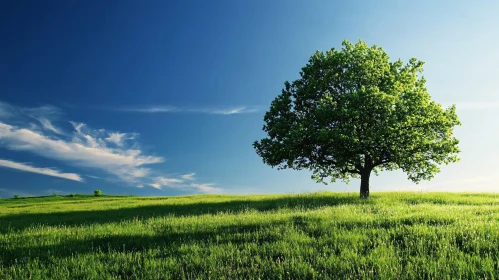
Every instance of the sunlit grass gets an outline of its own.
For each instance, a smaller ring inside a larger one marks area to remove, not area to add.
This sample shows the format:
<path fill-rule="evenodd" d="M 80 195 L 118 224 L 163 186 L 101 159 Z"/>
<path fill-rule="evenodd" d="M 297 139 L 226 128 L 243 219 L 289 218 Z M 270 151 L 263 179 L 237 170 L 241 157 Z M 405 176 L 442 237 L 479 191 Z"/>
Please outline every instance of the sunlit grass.
<path fill-rule="evenodd" d="M 451 279 L 499 278 L 497 266 L 499 251 L 499 195 L 488 194 L 406 193 L 376 193 L 368 200 L 359 200 L 357 194 L 318 193 L 301 195 L 213 196 L 209 195 L 177 197 L 96 197 L 90 196 L 7 199 L 0 200 L 0 279 L 277 279 L 364 279 L 368 278 L 389 279 Z"/>

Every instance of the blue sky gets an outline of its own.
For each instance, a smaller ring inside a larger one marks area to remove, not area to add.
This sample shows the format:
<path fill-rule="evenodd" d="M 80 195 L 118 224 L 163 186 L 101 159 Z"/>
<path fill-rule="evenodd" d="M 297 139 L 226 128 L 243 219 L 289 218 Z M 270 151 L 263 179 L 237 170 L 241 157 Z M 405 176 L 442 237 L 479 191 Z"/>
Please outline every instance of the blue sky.
<path fill-rule="evenodd" d="M 460 162 L 446 167 L 431 181 L 413 185 L 401 171 L 384 173 L 371 179 L 372 191 L 407 190 L 440 191 L 497 191 L 499 179 L 499 123 L 499 54 L 496 49 L 499 44 L 499 1 L 264 1 L 60 1 L 8 1 L 0 4 L 0 196 L 89 193 L 98 188 L 105 193 L 147 195 L 169 195 L 203 193 L 291 193 L 324 190 L 358 192 L 360 182 L 353 180 L 348 186 L 340 182 L 326 186 L 312 181 L 308 171 L 277 170 L 263 164 L 252 148 L 252 142 L 263 137 L 263 116 L 270 103 L 281 91 L 284 81 L 296 79 L 300 69 L 315 51 L 341 47 L 342 40 L 363 41 L 384 47 L 392 59 L 416 57 L 426 62 L 424 75 L 428 81 L 428 89 L 433 98 L 445 105 L 456 104 L 463 125 L 455 130 L 462 150 Z"/>

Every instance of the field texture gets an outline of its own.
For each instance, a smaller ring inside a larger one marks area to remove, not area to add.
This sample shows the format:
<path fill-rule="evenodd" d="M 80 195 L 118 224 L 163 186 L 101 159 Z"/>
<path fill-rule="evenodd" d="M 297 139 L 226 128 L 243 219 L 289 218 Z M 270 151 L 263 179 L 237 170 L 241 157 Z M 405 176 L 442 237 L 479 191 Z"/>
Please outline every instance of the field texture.
<path fill-rule="evenodd" d="M 89 196 L 6 199 L 0 200 L 0 279 L 328 279 L 499 279 L 499 196 L 488 194 L 452 194 L 374 193 L 369 200 L 359 200 L 357 194 L 318 193 L 302 195 L 151 197 L 93 197 Z"/>

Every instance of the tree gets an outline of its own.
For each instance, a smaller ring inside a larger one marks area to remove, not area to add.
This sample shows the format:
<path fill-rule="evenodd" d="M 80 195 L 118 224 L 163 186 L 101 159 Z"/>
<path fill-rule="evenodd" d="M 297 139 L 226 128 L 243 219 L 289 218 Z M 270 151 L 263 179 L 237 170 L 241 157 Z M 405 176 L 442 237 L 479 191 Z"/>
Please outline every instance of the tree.
<path fill-rule="evenodd" d="M 95 190 L 94 191 L 94 196 L 102 196 L 102 191 L 97 189 Z"/>
<path fill-rule="evenodd" d="M 440 171 L 438 165 L 459 161 L 458 141 L 453 135 L 453 127 L 460 125 L 454 104 L 445 109 L 438 103 L 432 100 L 426 88 L 426 80 L 422 75 L 424 63 L 412 57 L 405 65 L 400 59 L 392 63 L 383 48 L 375 46 L 370 47 L 360 40 L 356 45 L 344 40 L 341 50 L 332 49 L 324 53 L 317 50 L 300 73 L 300 78 L 290 83 L 286 81 L 281 94 L 274 99 L 265 115 L 263 129 L 268 136 L 252 144 L 265 163 L 273 167 L 311 170 L 313 179 L 326 184 L 327 177 L 332 182 L 341 179 L 348 183 L 350 178 L 361 178 L 360 193 L 361 198 L 369 198 L 369 180 L 372 171 L 403 169 L 411 181 L 430 180 Z"/>

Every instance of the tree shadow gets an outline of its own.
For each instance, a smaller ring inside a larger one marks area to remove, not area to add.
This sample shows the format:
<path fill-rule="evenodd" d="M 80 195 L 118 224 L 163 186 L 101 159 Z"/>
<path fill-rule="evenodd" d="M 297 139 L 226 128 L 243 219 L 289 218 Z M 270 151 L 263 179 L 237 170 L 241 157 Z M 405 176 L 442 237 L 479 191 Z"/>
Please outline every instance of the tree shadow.
<path fill-rule="evenodd" d="M 328 206 L 334 206 L 350 204 L 373 204 L 373 199 L 365 200 L 352 196 L 339 196 L 335 197 L 325 196 L 291 196 L 287 197 L 273 198 L 258 200 L 235 200 L 220 202 L 204 202 L 184 204 L 162 204 L 118 209 L 41 213 L 25 213 L 6 215 L 0 217 L 0 233 L 5 233 L 37 226 L 75 226 L 112 223 L 122 221 L 139 220 L 143 220 L 156 217 L 171 216 L 181 217 L 223 213 L 238 213 L 246 211 L 257 211 L 261 212 L 276 211 L 282 209 L 302 209 L 306 210 L 315 209 Z"/>
<path fill-rule="evenodd" d="M 160 248 L 154 255 L 159 258 L 171 258 L 182 257 L 191 244 L 197 251 L 200 247 L 219 246 L 230 244 L 237 246 L 244 246 L 248 244 L 255 244 L 261 246 L 267 243 L 280 242 L 288 236 L 281 231 L 292 230 L 299 231 L 315 239 L 328 235 L 330 228 L 313 226 L 320 218 L 304 215 L 295 215 L 279 221 L 238 225 L 217 226 L 212 228 L 197 228 L 179 232 L 173 230 L 167 226 L 156 230 L 153 234 L 115 235 L 109 236 L 89 237 L 82 239 L 69 239 L 53 245 L 38 245 L 23 247 L 17 247 L 7 246 L 8 239 L 0 244 L 0 264 L 7 266 L 37 258 L 39 262 L 49 261 L 50 257 L 63 258 L 75 256 L 79 254 L 110 253 L 125 253 L 146 252 Z M 432 227 L 449 225 L 453 222 L 445 219 L 432 221 L 405 218 L 400 220 L 379 222 L 354 221 L 345 221 L 337 222 L 335 227 L 345 230 L 390 229 L 424 224 Z M 407 231 L 404 230 L 391 232 L 391 240 L 397 244 L 401 244 L 406 241 L 398 235 Z M 373 249 L 374 244 L 367 244 L 361 249 L 367 252 Z M 331 244 L 331 247 L 342 247 L 337 244 Z"/>
<path fill-rule="evenodd" d="M 286 224 L 286 221 L 264 224 L 256 224 L 232 226 L 225 226 L 214 228 L 210 230 L 197 230 L 189 232 L 172 232 L 167 230 L 159 232 L 154 235 L 120 235 L 82 239 L 67 240 L 57 244 L 10 248 L 0 245 L 0 247 L 5 247 L 0 250 L 0 263 L 4 266 L 8 266 L 31 259 L 38 259 L 40 262 L 49 261 L 50 257 L 63 258 L 84 254 L 101 253 L 107 254 L 115 252 L 124 253 L 145 252 L 149 250 L 161 248 L 161 252 L 158 252 L 160 258 L 177 257 L 186 253 L 181 250 L 192 244 L 206 244 L 221 245 L 228 244 L 239 245 L 247 243 L 256 243 L 259 245 L 266 243 L 279 241 L 279 237 L 266 230 L 267 229 Z M 260 234 L 253 234 L 258 231 Z"/>

